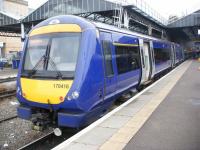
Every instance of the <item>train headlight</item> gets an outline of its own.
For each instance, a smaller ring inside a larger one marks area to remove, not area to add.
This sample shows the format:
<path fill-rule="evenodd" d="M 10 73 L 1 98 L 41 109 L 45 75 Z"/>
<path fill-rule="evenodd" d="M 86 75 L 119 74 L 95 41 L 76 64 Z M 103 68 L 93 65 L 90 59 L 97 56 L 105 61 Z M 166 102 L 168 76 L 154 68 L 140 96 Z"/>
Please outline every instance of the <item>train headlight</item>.
<path fill-rule="evenodd" d="M 67 100 L 70 101 L 78 98 L 79 96 L 79 92 L 78 91 L 74 91 L 73 93 L 72 91 L 72 94 L 68 96 L 67 95 Z"/>
<path fill-rule="evenodd" d="M 72 99 L 69 95 L 67 98 L 68 101 L 71 101 Z"/>
<path fill-rule="evenodd" d="M 78 91 L 74 91 L 72 94 L 72 98 L 75 99 L 77 99 L 79 96 L 79 92 Z"/>

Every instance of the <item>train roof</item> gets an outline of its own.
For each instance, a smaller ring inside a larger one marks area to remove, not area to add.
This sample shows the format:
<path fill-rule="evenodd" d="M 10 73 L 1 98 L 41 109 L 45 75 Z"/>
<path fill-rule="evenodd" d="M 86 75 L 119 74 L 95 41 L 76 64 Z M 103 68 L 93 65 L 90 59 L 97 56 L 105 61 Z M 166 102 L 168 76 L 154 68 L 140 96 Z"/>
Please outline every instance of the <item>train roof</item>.
<path fill-rule="evenodd" d="M 115 27 L 115 26 L 102 23 L 98 22 L 94 22 L 92 21 L 93 24 L 98 28 L 103 30 L 107 30 L 116 32 L 128 34 L 133 36 L 145 39 L 148 39 L 156 41 L 168 43 L 172 43 L 172 42 L 165 40 L 160 39 L 147 35 L 146 35 L 132 31 L 128 30 L 129 29 Z"/>

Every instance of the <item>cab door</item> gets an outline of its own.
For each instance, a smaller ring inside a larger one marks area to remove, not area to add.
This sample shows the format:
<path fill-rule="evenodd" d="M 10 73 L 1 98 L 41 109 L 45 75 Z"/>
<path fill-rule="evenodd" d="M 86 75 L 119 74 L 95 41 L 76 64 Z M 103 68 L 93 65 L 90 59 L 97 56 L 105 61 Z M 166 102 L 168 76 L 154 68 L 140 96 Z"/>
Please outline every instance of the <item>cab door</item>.
<path fill-rule="evenodd" d="M 112 39 L 112 34 L 107 32 L 100 32 L 100 39 L 102 47 L 102 51 L 104 60 L 104 70 L 105 74 L 104 81 L 104 100 L 109 100 L 113 99 L 115 94 L 116 88 L 116 81 L 117 83 L 116 75 L 114 67 L 113 67 L 115 62 L 114 61 L 114 49 Z"/>
<path fill-rule="evenodd" d="M 141 84 L 143 84 L 151 79 L 152 71 L 152 55 L 150 47 L 150 42 L 146 41 L 142 40 L 144 39 L 139 39 L 140 48 L 140 52 L 143 66 L 142 64 L 142 71 Z"/>

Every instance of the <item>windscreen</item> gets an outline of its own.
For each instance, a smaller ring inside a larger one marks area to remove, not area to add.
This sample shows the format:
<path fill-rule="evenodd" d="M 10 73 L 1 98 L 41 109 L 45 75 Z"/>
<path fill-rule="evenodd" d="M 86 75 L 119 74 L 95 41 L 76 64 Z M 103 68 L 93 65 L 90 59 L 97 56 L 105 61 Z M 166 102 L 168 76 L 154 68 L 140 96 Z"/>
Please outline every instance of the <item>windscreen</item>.
<path fill-rule="evenodd" d="M 50 34 L 34 36 L 29 38 L 27 47 L 26 49 L 24 67 L 24 71 L 30 71 L 34 69 L 41 72 L 45 73 L 50 72 L 55 72 L 57 71 L 62 72 L 65 74 L 69 73 L 71 74 L 75 72 L 76 65 L 78 54 L 80 42 L 80 33 L 53 33 L 55 34 Z"/>

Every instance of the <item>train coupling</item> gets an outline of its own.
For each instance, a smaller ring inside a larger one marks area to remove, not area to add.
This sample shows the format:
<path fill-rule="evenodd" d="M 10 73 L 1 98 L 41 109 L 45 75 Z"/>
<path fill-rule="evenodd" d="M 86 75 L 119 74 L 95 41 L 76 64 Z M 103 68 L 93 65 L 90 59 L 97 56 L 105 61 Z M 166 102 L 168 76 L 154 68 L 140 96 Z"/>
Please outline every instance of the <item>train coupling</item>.
<path fill-rule="evenodd" d="M 33 114 L 32 117 L 31 122 L 32 120 L 33 126 L 33 130 L 39 131 L 43 131 L 51 122 L 48 115 L 44 115 L 44 114 L 39 113 L 37 114 Z"/>

